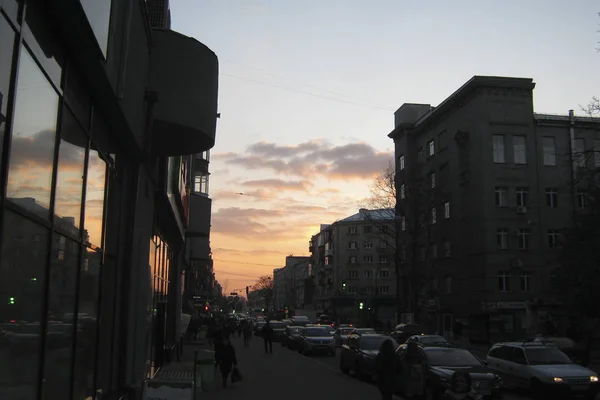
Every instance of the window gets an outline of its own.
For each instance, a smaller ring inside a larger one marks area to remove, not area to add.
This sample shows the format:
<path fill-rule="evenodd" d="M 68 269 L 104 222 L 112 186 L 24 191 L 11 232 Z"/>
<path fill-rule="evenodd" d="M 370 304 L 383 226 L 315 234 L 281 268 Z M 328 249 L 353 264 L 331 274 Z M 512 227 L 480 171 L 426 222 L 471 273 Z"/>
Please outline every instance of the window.
<path fill-rule="evenodd" d="M 369 241 L 364 241 L 364 248 L 367 249 L 371 249 L 373 246 L 373 242 Z"/>
<path fill-rule="evenodd" d="M 518 248 L 523 250 L 524 249 L 528 249 L 529 247 L 529 242 L 530 230 L 528 229 L 518 229 L 517 238 L 518 236 Z"/>
<path fill-rule="evenodd" d="M 371 255 L 366 255 L 364 256 L 363 257 L 363 262 L 368 263 L 373 263 L 373 256 Z"/>
<path fill-rule="evenodd" d="M 348 293 L 352 293 L 353 294 L 358 292 L 358 288 L 355 286 L 349 286 L 348 289 Z"/>
<path fill-rule="evenodd" d="M 516 202 L 517 206 L 527 207 L 528 203 L 528 188 L 523 187 L 519 187 L 517 188 L 516 189 Z"/>
<path fill-rule="evenodd" d="M 513 136 L 513 148 L 514 164 L 527 164 L 526 145 L 526 136 Z"/>
<path fill-rule="evenodd" d="M 554 188 L 547 188 L 546 191 L 546 202 L 548 207 L 552 208 L 556 208 L 558 204 L 558 189 Z"/>
<path fill-rule="evenodd" d="M 356 270 L 348 270 L 348 278 L 354 279 L 359 277 L 358 271 Z"/>
<path fill-rule="evenodd" d="M 436 224 L 437 220 L 437 210 L 434 206 L 430 211 L 430 223 L 432 224 Z"/>
<path fill-rule="evenodd" d="M 349 259 L 349 263 L 352 264 L 356 264 L 357 262 L 357 257 L 355 256 L 350 256 Z"/>
<path fill-rule="evenodd" d="M 2 15 L 0 15 L 0 60 L 4 60 L 0 64 L 0 155 L 2 151 L 3 141 L 3 136 L 5 125 L 3 121 L 7 113 L 9 87 L 12 67 L 11 61 L 13 57 L 14 38 L 15 34 L 12 28 Z"/>
<path fill-rule="evenodd" d="M 406 231 L 407 227 L 407 223 L 406 216 L 401 216 L 400 219 L 401 231 Z"/>
<path fill-rule="evenodd" d="M 402 154 L 399 158 L 399 168 L 400 170 L 404 170 L 405 168 L 405 156 L 403 155 Z"/>
<path fill-rule="evenodd" d="M 586 165 L 585 146 L 585 140 L 580 138 L 574 140 L 573 159 L 575 162 L 576 166 L 581 167 L 585 167 Z"/>
<path fill-rule="evenodd" d="M 452 292 L 452 277 L 450 276 L 446 276 L 444 282 L 444 288 L 445 294 L 451 294 Z"/>
<path fill-rule="evenodd" d="M 449 219 L 450 217 L 450 201 L 448 201 L 444 203 L 444 217 L 445 219 Z"/>
<path fill-rule="evenodd" d="M 389 247 L 387 242 L 383 240 L 381 240 L 379 246 L 380 247 L 378 248 L 385 249 Z"/>
<path fill-rule="evenodd" d="M 548 166 L 556 166 L 556 159 L 555 138 L 553 137 L 542 137 L 543 155 L 543 165 Z"/>
<path fill-rule="evenodd" d="M 437 249 L 437 244 L 435 243 L 431 243 L 430 246 L 430 252 L 431 258 L 437 258 L 438 254 Z"/>
<path fill-rule="evenodd" d="M 443 242 L 444 256 L 445 257 L 451 257 L 452 255 L 452 245 L 451 241 L 447 240 Z"/>
<path fill-rule="evenodd" d="M 551 248 L 557 248 L 559 243 L 559 231 L 555 229 L 551 229 L 547 231 L 548 243 L 548 247 Z"/>
<path fill-rule="evenodd" d="M 386 255 L 380 255 L 379 259 L 379 263 L 384 264 L 386 264 L 390 262 L 390 260 L 388 256 Z"/>
<path fill-rule="evenodd" d="M 351 234 L 357 234 L 357 227 L 353 226 L 349 227 L 348 228 L 348 233 Z"/>
<path fill-rule="evenodd" d="M 504 272 L 499 272 L 498 277 L 498 287 L 499 291 L 504 292 L 508 292 L 510 289 L 510 273 L 508 272 L 502 271 Z"/>
<path fill-rule="evenodd" d="M 371 233 L 372 231 L 372 226 L 364 226 L 363 228 L 363 232 L 366 233 Z"/>
<path fill-rule="evenodd" d="M 388 226 L 386 225 L 382 226 L 379 226 L 378 229 L 379 233 L 388 233 Z"/>
<path fill-rule="evenodd" d="M 428 156 L 430 157 L 434 155 L 435 153 L 435 144 L 434 140 L 430 140 L 432 141 L 429 141 L 427 147 L 428 145 Z"/>
<path fill-rule="evenodd" d="M 493 141 L 493 159 L 494 163 L 505 163 L 505 135 L 492 135 Z"/>
<path fill-rule="evenodd" d="M 507 228 L 499 228 L 496 235 L 497 237 L 497 245 L 498 249 L 507 249 L 508 247 L 509 231 Z"/>
<path fill-rule="evenodd" d="M 595 167 L 600 167 L 600 139 L 594 139 L 593 145 L 594 155 L 594 163 Z"/>
<path fill-rule="evenodd" d="M 505 187 L 498 186 L 496 187 L 495 188 L 495 205 L 498 207 L 504 207 L 508 206 L 507 193 L 507 188 Z"/>
<path fill-rule="evenodd" d="M 373 270 L 369 269 L 367 269 L 363 271 L 364 278 L 368 278 L 369 279 L 373 278 Z"/>
<path fill-rule="evenodd" d="M 406 197 L 406 186 L 405 184 L 401 184 L 400 187 L 400 199 L 405 199 Z"/>
<path fill-rule="evenodd" d="M 521 291 L 527 292 L 531 291 L 531 281 L 532 279 L 531 274 L 527 273 L 522 273 L 520 276 L 520 283 Z"/>
<path fill-rule="evenodd" d="M 379 289 L 379 293 L 382 294 L 389 294 L 389 288 L 390 290 L 389 286 L 380 286 Z"/>
<path fill-rule="evenodd" d="M 348 243 L 349 247 L 347 248 L 352 249 L 358 249 L 358 245 L 356 241 L 352 241 Z"/>
<path fill-rule="evenodd" d="M 586 202 L 587 198 L 587 194 L 585 190 L 581 189 L 577 189 L 577 207 L 581 209 L 586 208 L 587 204 Z"/>
<path fill-rule="evenodd" d="M 434 173 L 430 173 L 429 178 L 430 182 L 430 186 L 432 189 L 436 187 L 436 174 Z"/>
<path fill-rule="evenodd" d="M 382 278 L 389 278 L 389 271 L 387 269 L 383 269 L 379 271 L 379 277 Z"/>

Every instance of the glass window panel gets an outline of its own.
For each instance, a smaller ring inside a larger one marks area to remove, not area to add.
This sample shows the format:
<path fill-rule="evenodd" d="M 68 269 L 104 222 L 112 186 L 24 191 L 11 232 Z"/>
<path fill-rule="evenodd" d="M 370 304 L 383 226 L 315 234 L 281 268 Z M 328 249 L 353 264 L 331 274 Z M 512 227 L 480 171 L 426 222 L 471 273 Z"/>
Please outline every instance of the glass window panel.
<path fill-rule="evenodd" d="M 106 164 L 97 151 L 90 151 L 87 176 L 86 188 L 85 217 L 84 225 L 86 242 L 98 247 L 102 247 L 102 232 L 103 224 L 106 171 Z"/>
<path fill-rule="evenodd" d="M 66 78 L 65 79 L 64 96 L 70 108 L 77 119 L 86 130 L 89 128 L 91 112 L 91 98 L 81 78 L 78 74 L 74 64 L 69 64 L 65 73 Z"/>
<path fill-rule="evenodd" d="M 25 41 L 50 78 L 57 87 L 60 87 L 65 56 L 61 45 L 62 42 L 54 33 L 50 25 L 50 21 L 46 7 L 45 2 L 39 1 L 29 1 L 26 8 L 25 17 L 25 28 L 23 31 Z"/>
<path fill-rule="evenodd" d="M 111 4 L 111 0 L 81 0 L 81 3 L 100 47 L 100 48 L 106 57 L 107 51 Z"/>
<path fill-rule="evenodd" d="M 29 52 L 22 48 L 18 77 L 11 149 L 7 190 L 7 197 L 20 205 L 45 218 L 49 216 L 50 195 L 58 106 L 58 96 L 34 61 Z"/>
<path fill-rule="evenodd" d="M 3 16 L 0 13 L 0 97 L 0 156 L 2 153 L 4 138 L 5 123 L 7 116 L 7 110 L 11 71 L 14 46 L 15 34 L 12 28 Z"/>
<path fill-rule="evenodd" d="M 86 247 L 84 255 L 84 262 L 80 272 L 79 285 L 79 296 L 78 301 L 79 309 L 77 326 L 78 325 L 76 352 L 76 360 L 74 377 L 73 382 L 74 400 L 84 400 L 92 397 L 94 389 L 94 380 L 96 361 L 97 333 L 97 319 L 101 272 L 102 260 L 102 253 Z"/>
<path fill-rule="evenodd" d="M 3 225 L 3 239 L 0 256 L 0 321 L 3 331 L 12 333 L 0 339 L 0 369 L 2 376 L 2 386 L 18 386 L 21 400 L 37 399 L 36 392 L 41 327 L 40 318 L 43 312 L 45 278 L 48 243 L 48 230 L 16 213 L 6 210 Z"/>
<path fill-rule="evenodd" d="M 61 400 L 69 393 L 71 382 L 72 344 L 74 328 L 74 317 L 76 301 L 76 294 L 77 274 L 80 262 L 80 247 L 78 243 L 56 233 L 53 238 L 49 273 L 48 322 L 46 337 L 46 354 L 44 370 L 44 393 L 42 397 L 49 400 Z"/>
<path fill-rule="evenodd" d="M 85 132 L 78 123 L 68 107 L 63 108 L 58 161 L 55 200 L 55 213 L 57 217 L 55 223 L 68 232 L 79 237 L 80 217 L 86 152 L 89 141 Z"/>
<path fill-rule="evenodd" d="M 13 21 L 17 24 L 19 10 L 22 3 L 22 0 L 0 0 L 0 5 L 1 7 Z"/>

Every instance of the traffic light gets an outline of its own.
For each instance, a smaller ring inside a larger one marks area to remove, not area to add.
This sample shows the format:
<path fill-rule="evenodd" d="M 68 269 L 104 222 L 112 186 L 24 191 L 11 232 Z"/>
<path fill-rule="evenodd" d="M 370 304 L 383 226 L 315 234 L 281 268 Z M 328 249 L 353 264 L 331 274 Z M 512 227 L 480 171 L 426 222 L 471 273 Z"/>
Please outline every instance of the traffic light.
<path fill-rule="evenodd" d="M 10 297 L 9 300 L 9 304 L 14 305 L 15 303 L 15 299 L 14 297 Z"/>
<path fill-rule="evenodd" d="M 359 307 L 360 310 L 361 308 L 361 311 L 364 307 L 364 303 L 362 302 L 360 302 Z"/>
<path fill-rule="evenodd" d="M 346 281 L 343 281 L 342 284 L 342 290 L 346 290 Z"/>

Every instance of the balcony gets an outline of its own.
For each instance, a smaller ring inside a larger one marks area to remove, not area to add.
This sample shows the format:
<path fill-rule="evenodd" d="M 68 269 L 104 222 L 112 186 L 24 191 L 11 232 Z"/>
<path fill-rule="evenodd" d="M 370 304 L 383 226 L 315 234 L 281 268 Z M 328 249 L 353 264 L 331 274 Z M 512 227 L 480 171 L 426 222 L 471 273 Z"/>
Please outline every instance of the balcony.
<path fill-rule="evenodd" d="M 212 273 L 211 269 L 210 260 L 211 249 L 210 248 L 210 241 L 208 237 L 188 237 L 186 240 L 185 256 L 191 266 L 195 268 L 205 267 L 208 274 Z"/>
<path fill-rule="evenodd" d="M 156 156 L 166 156 L 187 155 L 204 152 L 214 146 L 217 114 L 218 80 L 218 60 L 216 55 L 206 46 L 194 39 L 173 31 L 154 29 L 152 33 L 153 45 L 152 49 L 149 86 L 150 91 L 156 93 L 156 102 L 154 111 L 152 153 Z"/>
<path fill-rule="evenodd" d="M 190 197 L 189 227 L 186 233 L 186 237 L 208 237 L 210 234 L 211 217 L 212 201 L 208 196 L 192 193 Z"/>

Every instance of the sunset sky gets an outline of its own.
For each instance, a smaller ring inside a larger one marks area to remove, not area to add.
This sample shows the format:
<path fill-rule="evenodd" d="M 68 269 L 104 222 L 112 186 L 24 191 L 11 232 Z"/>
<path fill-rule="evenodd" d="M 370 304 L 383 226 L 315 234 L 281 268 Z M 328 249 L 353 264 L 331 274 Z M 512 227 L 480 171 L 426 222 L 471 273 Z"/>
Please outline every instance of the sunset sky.
<path fill-rule="evenodd" d="M 308 241 L 321 225 L 355 213 L 368 193 L 373 176 L 384 170 L 393 155 L 393 142 L 386 136 L 393 128 L 393 112 L 404 102 L 438 104 L 474 75 L 526 76 L 535 80 L 534 102 L 536 112 L 567 114 L 569 108 L 582 115 L 579 107 L 600 94 L 600 71 L 598 2 L 594 0 L 567 2 L 559 0 L 447 1 L 359 0 L 171 0 L 172 28 L 201 41 L 215 51 L 220 61 L 219 113 L 216 146 L 212 149 L 210 191 L 213 202 L 211 239 L 216 277 L 230 291 L 244 287 L 285 264 L 285 255 L 308 255 Z"/>

